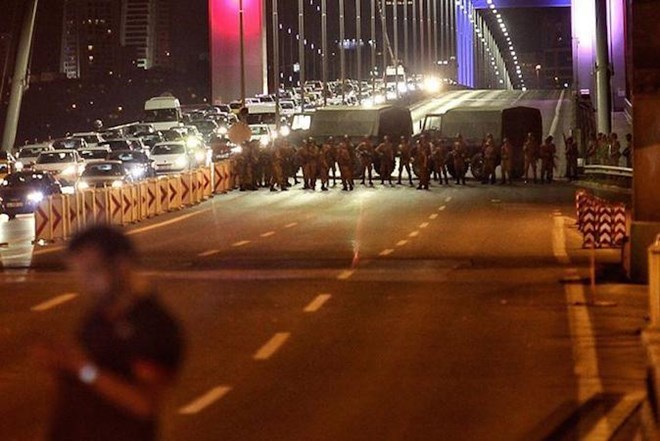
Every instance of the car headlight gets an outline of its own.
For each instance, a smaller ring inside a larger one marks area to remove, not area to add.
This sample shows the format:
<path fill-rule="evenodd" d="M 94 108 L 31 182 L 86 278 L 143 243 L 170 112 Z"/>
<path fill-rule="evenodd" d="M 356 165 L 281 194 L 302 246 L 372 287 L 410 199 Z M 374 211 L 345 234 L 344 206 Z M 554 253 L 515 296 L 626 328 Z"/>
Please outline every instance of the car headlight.
<path fill-rule="evenodd" d="M 174 165 L 179 168 L 185 168 L 188 164 L 188 162 L 186 158 L 184 157 L 180 157 L 175 160 Z"/>
<path fill-rule="evenodd" d="M 21 161 L 18 161 L 14 163 L 14 167 L 16 171 L 20 171 L 24 169 L 25 166 L 24 165 Z"/>
<path fill-rule="evenodd" d="M 81 181 L 77 184 L 78 191 L 79 190 L 86 190 L 90 188 L 89 184 L 87 182 Z"/>
<path fill-rule="evenodd" d="M 270 138 L 269 136 L 265 136 L 260 139 L 260 144 L 263 146 L 267 146 L 270 142 Z"/>
<path fill-rule="evenodd" d="M 186 141 L 186 145 L 190 148 L 192 148 L 200 146 L 201 143 L 200 143 L 199 139 L 198 139 L 194 137 L 189 137 Z"/>
<path fill-rule="evenodd" d="M 123 185 L 124 184 L 123 181 L 119 180 L 116 180 L 111 183 L 112 188 L 121 188 Z"/>
<path fill-rule="evenodd" d="M 197 151 L 195 154 L 195 158 L 197 162 L 201 162 L 205 160 L 206 159 L 206 155 L 204 151 Z"/>
<path fill-rule="evenodd" d="M 36 192 L 29 193 L 27 196 L 28 201 L 35 203 L 40 203 L 44 198 L 44 196 L 42 192 L 40 192 L 36 191 Z"/>
<path fill-rule="evenodd" d="M 74 175 L 77 173 L 77 169 L 76 166 L 70 165 L 63 169 L 61 172 L 62 175 Z"/>
<path fill-rule="evenodd" d="M 284 126 L 280 128 L 280 134 L 282 137 L 286 137 L 289 136 L 290 132 L 290 128 L 288 126 Z"/>
<path fill-rule="evenodd" d="M 145 173 L 142 167 L 137 166 L 132 168 L 131 168 L 129 174 L 134 178 L 141 178 L 144 174 Z"/>
<path fill-rule="evenodd" d="M 228 129 L 224 126 L 219 128 L 219 133 L 222 135 L 224 135 L 228 133 Z"/>

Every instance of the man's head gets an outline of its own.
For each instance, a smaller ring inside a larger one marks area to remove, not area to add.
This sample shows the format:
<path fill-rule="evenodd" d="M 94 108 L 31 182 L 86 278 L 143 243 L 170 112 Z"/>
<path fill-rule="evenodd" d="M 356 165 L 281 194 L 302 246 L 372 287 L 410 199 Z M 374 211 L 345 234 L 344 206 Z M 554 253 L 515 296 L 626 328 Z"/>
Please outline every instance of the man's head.
<path fill-rule="evenodd" d="M 77 234 L 70 242 L 68 246 L 68 256 L 70 265 L 76 277 L 81 284 L 80 288 L 90 294 L 98 296 L 119 295 L 130 284 L 131 270 L 137 260 L 137 255 L 134 245 L 121 231 L 106 225 L 97 225 L 89 228 Z"/>

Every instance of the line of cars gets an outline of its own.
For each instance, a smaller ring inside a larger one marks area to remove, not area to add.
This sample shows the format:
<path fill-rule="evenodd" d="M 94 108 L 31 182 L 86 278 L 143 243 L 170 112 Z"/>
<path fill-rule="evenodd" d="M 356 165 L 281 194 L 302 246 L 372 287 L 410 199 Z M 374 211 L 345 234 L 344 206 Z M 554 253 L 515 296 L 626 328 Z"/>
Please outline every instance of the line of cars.
<path fill-rule="evenodd" d="M 18 214 L 31 213 L 42 199 L 53 194 L 74 192 L 91 188 L 110 187 L 116 188 L 164 173 L 178 173 L 211 163 L 212 153 L 196 126 L 179 126 L 160 132 L 156 131 L 150 124 L 136 123 L 101 132 L 75 133 L 69 136 L 44 143 L 22 146 L 14 154 L 8 153 L 0 171 L 5 170 L 0 176 L 0 214 L 7 214 L 11 220 Z"/>

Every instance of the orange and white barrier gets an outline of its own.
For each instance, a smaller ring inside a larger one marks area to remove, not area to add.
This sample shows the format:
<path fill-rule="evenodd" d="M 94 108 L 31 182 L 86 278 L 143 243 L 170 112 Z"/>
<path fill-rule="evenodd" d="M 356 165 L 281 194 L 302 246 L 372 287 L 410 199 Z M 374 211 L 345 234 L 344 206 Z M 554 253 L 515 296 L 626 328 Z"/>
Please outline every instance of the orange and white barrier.
<path fill-rule="evenodd" d="M 44 199 L 35 209 L 35 241 L 51 242 L 69 237 L 89 225 L 97 223 L 108 223 L 114 225 L 125 225 L 136 222 L 187 206 L 195 205 L 219 193 L 225 193 L 233 188 L 236 175 L 229 160 L 217 163 L 178 175 L 163 176 L 132 184 L 125 185 L 120 188 L 102 188 L 82 190 L 72 195 L 55 194 Z"/>

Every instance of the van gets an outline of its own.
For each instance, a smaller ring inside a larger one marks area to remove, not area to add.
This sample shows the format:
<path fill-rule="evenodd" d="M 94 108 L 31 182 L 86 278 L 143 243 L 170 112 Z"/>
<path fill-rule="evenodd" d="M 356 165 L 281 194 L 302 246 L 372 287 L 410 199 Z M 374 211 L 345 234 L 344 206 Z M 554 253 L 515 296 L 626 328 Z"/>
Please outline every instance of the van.
<path fill-rule="evenodd" d="M 170 129 L 172 127 L 181 125 L 183 120 L 182 112 L 180 103 L 178 99 L 172 96 L 161 96 L 152 98 L 146 101 L 144 106 L 145 114 L 143 122 L 152 124 L 157 131 Z"/>

